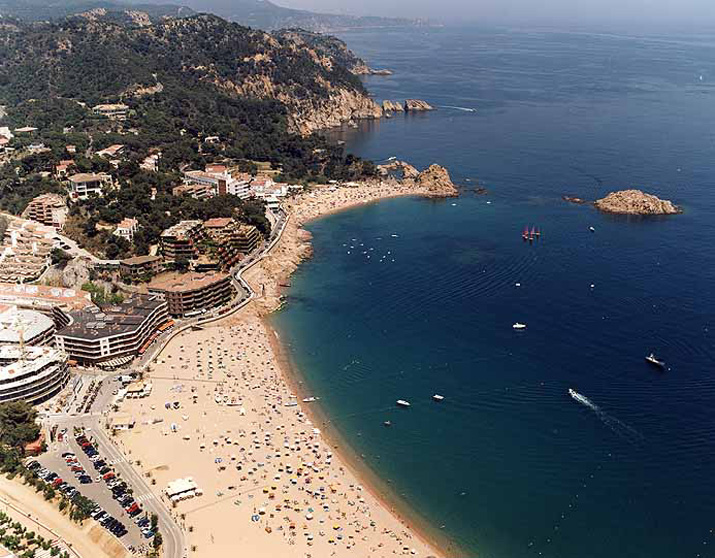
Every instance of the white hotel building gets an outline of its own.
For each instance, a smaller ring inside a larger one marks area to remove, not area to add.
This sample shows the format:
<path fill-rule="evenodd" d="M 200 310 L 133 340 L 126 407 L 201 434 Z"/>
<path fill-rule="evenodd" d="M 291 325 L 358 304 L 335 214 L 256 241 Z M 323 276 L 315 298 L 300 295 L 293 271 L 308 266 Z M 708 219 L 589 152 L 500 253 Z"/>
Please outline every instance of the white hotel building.
<path fill-rule="evenodd" d="M 198 184 L 211 187 L 215 195 L 220 195 L 227 194 L 234 195 L 242 199 L 248 198 L 250 194 L 250 175 L 239 174 L 235 176 L 226 170 L 218 172 L 204 171 L 186 171 L 184 174 L 184 183 L 188 185 Z"/>
<path fill-rule="evenodd" d="M 69 379 L 68 357 L 63 351 L 49 347 L 28 346 L 23 348 L 17 345 L 0 346 L 0 403 L 19 400 L 25 400 L 32 404 L 38 404 L 56 395 L 67 383 Z"/>

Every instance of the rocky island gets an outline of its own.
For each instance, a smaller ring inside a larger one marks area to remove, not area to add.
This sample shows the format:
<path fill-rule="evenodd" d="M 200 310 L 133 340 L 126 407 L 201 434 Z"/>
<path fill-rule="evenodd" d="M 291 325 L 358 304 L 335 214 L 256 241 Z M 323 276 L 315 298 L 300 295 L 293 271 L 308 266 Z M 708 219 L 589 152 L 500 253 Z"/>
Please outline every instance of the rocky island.
<path fill-rule="evenodd" d="M 668 215 L 682 213 L 681 209 L 670 201 L 666 200 L 662 200 L 655 196 L 636 189 L 631 189 L 610 193 L 605 197 L 594 202 L 595 207 L 601 211 L 609 213 L 635 215 Z"/>

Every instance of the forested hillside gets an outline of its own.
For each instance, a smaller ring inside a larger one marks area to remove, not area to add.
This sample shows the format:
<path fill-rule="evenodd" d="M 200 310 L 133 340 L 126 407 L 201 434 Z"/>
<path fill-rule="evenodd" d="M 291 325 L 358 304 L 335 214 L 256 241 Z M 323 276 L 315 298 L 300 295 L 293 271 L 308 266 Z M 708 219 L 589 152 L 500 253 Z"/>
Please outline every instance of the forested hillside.
<path fill-rule="evenodd" d="M 181 170 L 224 160 L 251 172 L 259 161 L 278 171 L 278 180 L 300 182 L 352 179 L 374 175 L 374 165 L 345 154 L 341 146 L 328 143 L 322 135 L 308 132 L 340 120 L 358 117 L 374 108 L 359 79 L 339 61 L 291 36 L 274 36 L 206 15 L 150 22 L 135 13 L 128 20 L 111 13 L 93 13 L 54 22 L 0 21 L 0 101 L 7 113 L 0 124 L 14 130 L 30 126 L 38 129 L 30 134 L 17 134 L 10 146 L 13 150 L 0 165 L 0 208 L 19 213 L 36 194 L 51 191 L 63 192 L 65 185 L 51 175 L 59 161 L 73 158 L 76 172 L 110 172 L 121 188 L 72 206 L 70 230 L 96 252 L 110 255 L 144 252 L 162 230 L 182 218 L 254 211 L 234 198 L 211 203 L 172 197 L 172 188 L 181 182 Z M 132 248 L 94 226 L 99 223 L 114 224 L 126 216 L 139 218 L 142 229 Z M 102 103 L 121 103 L 129 107 L 126 120 L 110 120 L 93 115 L 92 106 Z M 123 146 L 122 158 L 113 166 L 97 152 L 115 143 Z M 153 153 L 161 153 L 158 172 L 151 173 L 139 168 L 143 160 Z"/>

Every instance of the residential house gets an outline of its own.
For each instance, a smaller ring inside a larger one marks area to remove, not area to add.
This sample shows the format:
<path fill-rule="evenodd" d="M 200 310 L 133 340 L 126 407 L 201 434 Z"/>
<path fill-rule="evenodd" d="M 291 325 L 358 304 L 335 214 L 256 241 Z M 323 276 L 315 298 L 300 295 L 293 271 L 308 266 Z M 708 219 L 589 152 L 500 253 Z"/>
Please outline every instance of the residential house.
<path fill-rule="evenodd" d="M 96 155 L 105 158 L 112 159 L 117 157 L 122 154 L 125 150 L 125 146 L 120 144 L 114 144 L 102 150 L 97 152 Z"/>
<path fill-rule="evenodd" d="M 123 104 L 101 104 L 93 107 L 92 111 L 94 115 L 116 120 L 126 120 L 128 113 L 129 107 Z"/>
<path fill-rule="evenodd" d="M 111 175 L 102 173 L 98 174 L 92 173 L 80 173 L 71 176 L 68 178 L 70 198 L 75 200 L 77 199 L 84 200 L 93 195 L 102 196 L 104 189 L 113 185 L 113 181 Z"/>
<path fill-rule="evenodd" d="M 133 242 L 134 235 L 139 225 L 138 220 L 133 218 L 124 218 L 117 226 L 117 227 L 112 234 L 119 237 L 123 238 L 129 242 Z"/>
<path fill-rule="evenodd" d="M 147 255 L 130 258 L 120 261 L 119 271 L 121 279 L 132 280 L 150 278 L 159 273 L 163 267 L 163 262 L 162 257 Z"/>
<path fill-rule="evenodd" d="M 71 168 L 75 167 L 75 162 L 72 160 L 61 160 L 55 167 L 55 177 L 60 180 L 67 178 L 68 175 Z"/>

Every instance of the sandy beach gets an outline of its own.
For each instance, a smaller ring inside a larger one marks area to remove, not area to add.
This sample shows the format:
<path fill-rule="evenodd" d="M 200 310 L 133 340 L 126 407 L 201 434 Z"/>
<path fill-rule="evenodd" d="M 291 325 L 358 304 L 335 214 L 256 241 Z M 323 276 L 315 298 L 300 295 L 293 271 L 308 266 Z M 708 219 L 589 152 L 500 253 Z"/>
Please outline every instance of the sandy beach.
<path fill-rule="evenodd" d="M 415 182 L 403 183 L 389 181 L 378 185 L 321 188 L 302 195 L 285 204 L 291 218 L 279 243 L 266 258 L 245 275 L 260 296 L 236 315 L 175 337 L 158 357 L 147 375 L 154 385 L 149 398 L 122 401 L 119 413 L 132 415 L 136 421 L 135 429 L 117 434 L 118 445 L 147 478 L 155 498 L 163 498 L 187 534 L 190 556 L 209 557 L 242 552 L 255 556 L 318 557 L 341 556 L 442 556 L 446 553 L 424 540 L 389 508 L 385 496 L 367 488 L 358 467 L 349 467 L 345 460 L 350 453 L 341 449 L 334 439 L 327 438 L 310 407 L 320 403 L 303 401 L 304 394 L 297 393 L 276 336 L 263 317 L 279 305 L 281 286 L 304 258 L 310 255 L 309 235 L 300 228 L 304 223 L 327 213 L 388 197 L 411 195 L 436 195 Z M 169 482 L 190 476 L 204 494 L 172 504 L 163 493 Z"/>
<path fill-rule="evenodd" d="M 72 553 L 72 557 L 93 558 L 124 558 L 131 556 L 121 543 L 94 521 L 85 521 L 82 526 L 72 523 L 65 514 L 59 511 L 56 503 L 46 501 L 41 494 L 17 479 L 10 480 L 0 475 L 0 510 L 32 531 L 48 540 L 61 539 L 77 553 Z"/>

